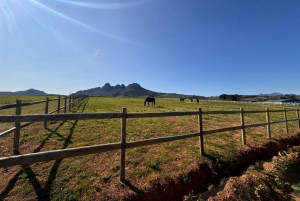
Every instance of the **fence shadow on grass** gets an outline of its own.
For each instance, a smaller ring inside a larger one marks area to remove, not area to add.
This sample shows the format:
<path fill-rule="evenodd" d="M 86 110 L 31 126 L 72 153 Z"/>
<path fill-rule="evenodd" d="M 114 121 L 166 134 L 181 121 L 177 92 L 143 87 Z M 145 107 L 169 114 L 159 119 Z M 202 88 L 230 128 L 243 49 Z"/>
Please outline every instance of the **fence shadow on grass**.
<path fill-rule="evenodd" d="M 34 148 L 34 153 L 38 152 L 43 148 L 47 141 L 51 138 L 53 134 L 55 134 L 60 138 L 66 139 L 56 131 L 67 121 L 62 121 L 64 122 L 60 123 L 60 125 L 53 130 L 50 129 L 46 127 L 45 129 L 49 131 L 50 133 L 48 135 L 41 143 L 35 150 Z"/>
<path fill-rule="evenodd" d="M 30 166 L 31 165 L 22 165 L 22 168 L 9 180 L 8 184 L 5 189 L 1 192 L 0 196 L 0 200 L 4 200 L 11 190 L 13 189 L 17 182 L 20 176 L 24 173 L 26 174 L 36 193 L 38 200 L 41 200 L 46 201 L 51 200 L 50 194 L 52 185 L 56 178 L 57 173 L 60 165 L 63 159 L 56 159 L 50 171 L 48 178 L 44 187 L 43 188 L 41 184 L 39 181 L 36 177 L 36 173 L 35 172 Z M 34 152 L 37 152 L 41 150 L 49 139 L 51 138 L 53 134 L 55 134 L 59 137 L 64 139 L 65 140 L 64 144 L 62 148 L 63 149 L 67 148 L 70 142 L 75 128 L 77 124 L 78 120 L 75 120 L 70 130 L 70 131 L 69 135 L 65 138 L 59 133 L 57 131 L 66 121 L 64 121 L 57 126 L 54 130 L 47 128 L 46 129 L 51 132 L 42 142 L 41 145 L 34 149 Z M 85 110 L 88 100 L 87 100 L 80 103 L 79 102 L 78 108 L 74 111 L 72 112 L 77 112 L 79 109 L 81 113 Z"/>
<path fill-rule="evenodd" d="M 14 187 L 19 178 L 19 176 L 23 173 L 23 169 L 21 169 L 12 177 L 14 178 L 11 178 L 8 184 L 4 190 L 4 191 L 1 192 L 0 196 L 0 200 L 4 200 L 4 199 L 8 194 Z"/>
<path fill-rule="evenodd" d="M 123 182 L 130 190 L 131 190 L 137 194 L 137 195 L 141 195 L 145 192 L 141 190 L 131 184 L 130 181 L 126 180 Z"/>

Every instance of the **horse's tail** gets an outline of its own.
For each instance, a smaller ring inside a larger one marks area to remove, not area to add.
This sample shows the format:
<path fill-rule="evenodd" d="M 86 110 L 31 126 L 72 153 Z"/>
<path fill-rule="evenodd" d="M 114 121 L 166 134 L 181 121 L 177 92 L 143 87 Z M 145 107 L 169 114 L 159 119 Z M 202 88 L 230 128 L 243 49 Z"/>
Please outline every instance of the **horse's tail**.
<path fill-rule="evenodd" d="M 153 98 L 153 102 L 155 106 L 155 98 Z"/>
<path fill-rule="evenodd" d="M 147 97 L 144 102 L 144 107 L 146 105 Z"/>

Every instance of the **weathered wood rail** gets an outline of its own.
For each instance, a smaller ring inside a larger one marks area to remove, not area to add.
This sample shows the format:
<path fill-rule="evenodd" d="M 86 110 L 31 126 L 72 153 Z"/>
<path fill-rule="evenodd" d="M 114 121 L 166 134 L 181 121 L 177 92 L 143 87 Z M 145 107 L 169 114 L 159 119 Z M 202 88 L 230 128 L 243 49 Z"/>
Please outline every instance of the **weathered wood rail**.
<path fill-rule="evenodd" d="M 128 113 L 125 107 L 121 113 L 87 113 L 65 114 L 42 114 L 22 115 L 18 114 L 14 115 L 4 115 L 0 116 L 0 123 L 4 123 L 15 122 L 18 132 L 14 136 L 14 150 L 17 155 L 9 157 L 0 158 L 0 167 L 4 167 L 29 164 L 39 162 L 66 158 L 110 151 L 117 150 L 121 150 L 120 159 L 120 181 L 125 182 L 125 157 L 126 149 L 155 144 L 185 139 L 193 137 L 199 137 L 199 151 L 200 155 L 204 155 L 204 145 L 203 136 L 210 134 L 228 131 L 241 130 L 241 134 L 242 144 L 246 144 L 246 136 L 245 129 L 254 127 L 265 126 L 267 127 L 267 138 L 271 140 L 271 132 L 270 128 L 272 124 L 285 123 L 286 132 L 288 135 L 288 122 L 293 121 L 297 121 L 298 129 L 300 129 L 299 109 L 295 109 L 269 110 L 267 107 L 265 111 L 260 110 L 254 111 L 247 111 L 242 108 L 237 111 L 203 111 L 200 107 L 198 111 L 176 112 L 150 113 Z M 65 149 L 20 155 L 18 146 L 21 126 L 18 124 L 21 122 L 40 122 L 70 120 L 108 119 L 112 119 L 113 118 L 117 118 L 121 119 L 121 141 L 114 143 Z M 198 115 L 198 132 L 180 135 L 156 138 L 144 140 L 129 142 L 126 141 L 126 123 L 128 118 L 145 118 L 160 117 L 181 116 L 185 116 L 188 115 Z M 236 126 L 204 131 L 203 126 L 202 115 L 211 115 L 212 114 L 240 114 L 240 126 Z M 244 120 L 244 114 L 254 114 L 257 113 L 266 113 L 266 122 L 245 125 Z M 275 112 L 284 112 L 284 120 L 276 121 L 271 122 L 269 114 Z M 295 111 L 297 118 L 288 120 L 286 115 L 287 111 Z"/>

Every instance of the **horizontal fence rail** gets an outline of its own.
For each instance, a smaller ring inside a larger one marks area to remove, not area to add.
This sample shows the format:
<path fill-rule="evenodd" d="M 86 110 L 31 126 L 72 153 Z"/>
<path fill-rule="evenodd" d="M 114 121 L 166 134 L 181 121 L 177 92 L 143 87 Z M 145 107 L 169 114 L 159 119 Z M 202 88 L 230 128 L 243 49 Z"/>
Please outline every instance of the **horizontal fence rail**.
<path fill-rule="evenodd" d="M 242 144 L 246 144 L 246 138 L 245 129 L 250 128 L 263 126 L 267 126 L 267 137 L 271 139 L 270 125 L 281 123 L 285 123 L 286 129 L 286 133 L 288 133 L 288 126 L 287 122 L 298 121 L 298 130 L 300 127 L 299 110 L 298 109 L 269 110 L 267 107 L 266 110 L 246 111 L 240 108 L 240 110 L 230 111 L 203 111 L 200 107 L 198 111 L 176 112 L 146 113 L 127 113 L 127 109 L 123 107 L 123 111 L 119 113 L 86 113 L 64 114 L 35 114 L 21 115 L 20 112 L 16 112 L 16 115 L 0 115 L 0 123 L 15 123 L 15 127 L 1 134 L 0 137 L 2 137 L 10 132 L 18 130 L 14 136 L 14 148 L 15 156 L 0 158 L 0 167 L 4 167 L 27 164 L 46 161 L 78 156 L 116 150 L 121 150 L 120 161 L 120 181 L 125 182 L 125 153 L 127 149 L 156 144 L 186 139 L 194 137 L 199 137 L 199 150 L 200 155 L 204 155 L 204 147 L 203 136 L 216 133 L 237 130 L 241 130 L 242 140 Z M 111 119 L 116 118 L 121 119 L 121 141 L 116 143 L 107 144 L 56 150 L 52 151 L 35 153 L 20 155 L 19 150 L 19 145 L 20 129 L 31 123 L 45 121 L 79 120 L 102 119 Z M 128 118 L 146 118 L 161 117 L 184 116 L 189 115 L 198 115 L 198 132 L 150 139 L 131 142 L 126 142 L 126 122 Z M 240 114 L 240 124 L 241 125 L 210 130 L 203 130 L 203 115 L 209 115 L 211 114 Z M 255 114 L 258 113 L 266 113 L 266 122 L 251 124 L 244 124 L 244 114 Z M 271 121 L 269 114 L 275 112 L 284 112 L 284 120 L 275 121 Z M 287 119 L 286 111 L 295 111 L 298 118 L 291 119 Z M 26 123 L 20 126 L 20 122 L 28 122 Z M 20 106 L 20 102 L 16 104 Z"/>
<path fill-rule="evenodd" d="M 41 101 L 29 102 L 21 103 L 21 106 L 27 106 L 34 105 L 42 103 L 45 103 L 46 101 L 47 100 L 43 100 Z M 0 110 L 5 109 L 14 108 L 18 106 L 18 104 L 6 104 L 8 105 L 4 105 L 0 106 Z M 49 98 L 49 101 L 53 101 L 58 100 L 58 98 L 56 99 L 52 99 L 50 100 Z"/>
<path fill-rule="evenodd" d="M 57 150 L 52 151 L 35 153 L 20 155 L 12 156 L 10 157 L 0 158 L 0 167 L 5 167 L 9 166 L 22 165 L 52 160 L 61 159 L 71 157 L 80 156 L 90 154 L 99 153 L 103 152 L 116 150 L 121 148 L 121 144 L 119 143 L 113 143 L 111 144 L 99 145 L 82 147 L 65 149 Z"/>
<path fill-rule="evenodd" d="M 122 118 L 122 113 L 82 113 L 80 114 L 53 114 L 25 115 L 4 115 L 0 116 L 0 122 L 2 123 L 6 122 L 7 123 L 11 123 L 17 121 L 23 122 L 30 121 L 37 121 L 35 122 L 42 121 L 54 121 L 73 120 L 80 120 L 99 119 Z"/>

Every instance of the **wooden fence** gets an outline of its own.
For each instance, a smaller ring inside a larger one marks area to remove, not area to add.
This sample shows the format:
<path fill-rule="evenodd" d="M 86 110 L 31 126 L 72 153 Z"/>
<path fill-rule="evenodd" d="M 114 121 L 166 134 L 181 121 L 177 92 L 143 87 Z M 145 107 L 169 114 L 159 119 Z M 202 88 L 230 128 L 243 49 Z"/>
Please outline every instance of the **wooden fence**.
<path fill-rule="evenodd" d="M 120 181 L 125 182 L 125 155 L 126 149 L 172 141 L 185 139 L 193 137 L 199 137 L 199 149 L 200 155 L 204 155 L 204 145 L 203 136 L 210 134 L 228 131 L 241 130 L 241 134 L 242 144 L 246 144 L 246 136 L 245 129 L 262 126 L 267 126 L 267 135 L 268 139 L 271 139 L 271 132 L 270 128 L 272 124 L 285 123 L 286 132 L 288 135 L 288 122 L 293 121 L 298 121 L 298 130 L 300 127 L 299 110 L 297 109 L 270 110 L 267 108 L 266 110 L 250 111 L 246 111 L 242 109 L 235 111 L 203 111 L 200 107 L 198 111 L 178 112 L 148 113 L 127 113 L 127 109 L 124 107 L 122 113 L 86 113 L 64 114 L 42 114 L 22 115 L 18 114 L 14 115 L 4 115 L 0 116 L 0 123 L 5 123 L 14 122 L 18 131 L 18 134 L 14 134 L 14 149 L 18 152 L 19 132 L 21 128 L 18 124 L 25 121 L 38 122 L 56 121 L 71 120 L 107 119 L 117 118 L 121 119 L 121 141 L 115 143 L 81 147 L 42 152 L 0 158 L 0 167 L 4 167 L 29 164 L 39 162 L 66 158 L 110 151 L 115 150 L 121 150 L 120 159 Z M 198 132 L 180 135 L 156 138 L 144 140 L 129 142 L 126 141 L 126 123 L 128 118 L 145 118 L 160 117 L 181 116 L 185 116 L 188 115 L 198 115 Z M 229 127 L 212 130 L 203 131 L 203 126 L 202 115 L 210 115 L 213 114 L 240 114 L 240 126 Z M 266 117 L 266 122 L 245 125 L 244 120 L 244 114 L 254 114 L 256 113 L 265 113 Z M 273 112 L 284 112 L 284 120 L 276 121 L 271 121 L 269 114 Z M 286 115 L 287 111 L 296 111 L 297 118 L 288 120 Z"/>
<path fill-rule="evenodd" d="M 67 107 L 70 111 L 74 105 L 83 100 L 86 96 L 85 96 L 72 95 L 68 97 L 66 96 L 63 98 L 59 97 L 55 99 L 49 99 L 47 96 L 46 100 L 31 102 L 24 102 L 24 103 L 20 100 L 16 100 L 16 104 L 9 104 L 0 106 L 0 110 L 15 108 L 15 115 L 21 115 L 22 107 L 23 106 L 30 106 L 38 104 L 45 103 L 45 114 L 60 113 L 61 113 L 62 108 L 64 113 L 66 113 Z M 31 124 L 35 121 L 31 121 L 20 125 L 20 122 L 14 122 L 16 126 L 1 133 L 0 134 L 0 138 L 5 136 L 15 131 L 15 135 L 19 135 L 19 131 L 20 129 L 30 125 Z M 51 102 L 52 101 L 57 101 L 57 109 L 49 112 L 49 102 Z M 46 128 L 47 124 L 47 120 L 44 123 L 44 128 Z M 62 101 L 64 101 L 64 105 L 62 107 L 61 104 Z M 16 146 L 18 146 L 17 144 L 16 142 Z"/>

